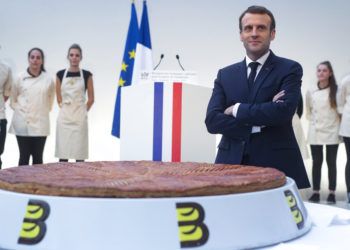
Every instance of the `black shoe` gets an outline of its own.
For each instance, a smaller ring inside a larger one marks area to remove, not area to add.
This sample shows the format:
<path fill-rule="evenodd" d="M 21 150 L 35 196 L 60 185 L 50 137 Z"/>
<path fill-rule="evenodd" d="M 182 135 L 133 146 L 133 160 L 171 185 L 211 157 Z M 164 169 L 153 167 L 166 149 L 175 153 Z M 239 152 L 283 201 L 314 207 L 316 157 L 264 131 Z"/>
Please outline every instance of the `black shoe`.
<path fill-rule="evenodd" d="M 335 194 L 331 193 L 330 193 L 327 198 L 327 203 L 330 204 L 335 204 L 336 203 Z"/>
<path fill-rule="evenodd" d="M 309 199 L 310 202 L 320 202 L 320 194 L 318 193 L 313 193 L 311 197 Z"/>

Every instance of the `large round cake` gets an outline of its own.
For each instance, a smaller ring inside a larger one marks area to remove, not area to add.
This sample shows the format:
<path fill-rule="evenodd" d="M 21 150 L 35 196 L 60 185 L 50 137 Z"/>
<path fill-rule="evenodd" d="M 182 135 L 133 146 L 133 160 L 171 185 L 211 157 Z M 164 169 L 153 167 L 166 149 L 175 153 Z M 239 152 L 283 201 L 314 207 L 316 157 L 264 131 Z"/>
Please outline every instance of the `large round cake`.
<path fill-rule="evenodd" d="M 197 196 L 216 195 L 249 192 L 276 188 L 284 185 L 286 181 L 285 174 L 273 168 L 265 168 L 250 166 L 185 162 L 178 163 L 143 161 L 119 161 L 113 162 L 104 161 L 100 162 L 64 163 L 54 163 L 30 166 L 22 166 L 5 169 L 0 171 L 0 189 L 24 193 L 60 196 L 89 197 L 111 197 L 130 198 L 153 197 L 176 197 Z"/>

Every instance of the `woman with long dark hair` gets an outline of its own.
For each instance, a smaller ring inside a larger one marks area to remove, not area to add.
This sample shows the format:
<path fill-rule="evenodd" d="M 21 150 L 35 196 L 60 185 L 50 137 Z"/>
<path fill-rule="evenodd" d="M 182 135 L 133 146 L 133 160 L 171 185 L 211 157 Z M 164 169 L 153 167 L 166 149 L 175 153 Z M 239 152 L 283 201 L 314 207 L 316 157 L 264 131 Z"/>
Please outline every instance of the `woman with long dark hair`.
<path fill-rule="evenodd" d="M 323 61 L 317 67 L 317 85 L 309 89 L 306 94 L 306 114 L 309 121 L 309 128 L 307 140 L 311 147 L 312 163 L 312 175 L 313 193 L 309 200 L 312 202 L 320 202 L 321 169 L 323 161 L 323 147 L 325 144 L 326 150 L 326 161 L 328 166 L 329 194 L 327 200 L 327 202 L 331 204 L 336 202 L 335 196 L 337 172 L 336 161 L 338 148 L 340 141 L 338 134 L 340 121 L 337 111 L 336 97 L 337 89 L 336 78 L 335 80 L 333 69 L 329 61 Z"/>
<path fill-rule="evenodd" d="M 350 74 L 343 79 L 339 89 L 337 97 L 338 111 L 341 115 L 341 121 L 339 133 L 343 138 L 345 146 L 347 158 L 345 169 L 345 177 L 347 192 L 348 203 L 350 203 Z"/>
<path fill-rule="evenodd" d="M 30 156 L 32 156 L 32 164 L 39 164 L 43 163 L 43 153 L 46 139 L 50 132 L 49 112 L 51 111 L 53 104 L 55 92 L 55 86 L 52 77 L 47 74 L 44 67 L 44 52 L 39 48 L 32 48 L 28 53 L 28 60 L 29 66 L 26 71 L 20 73 L 17 79 L 12 86 L 10 98 L 10 106 L 14 111 L 9 132 L 16 135 L 20 156 L 18 165 L 29 165 Z"/>

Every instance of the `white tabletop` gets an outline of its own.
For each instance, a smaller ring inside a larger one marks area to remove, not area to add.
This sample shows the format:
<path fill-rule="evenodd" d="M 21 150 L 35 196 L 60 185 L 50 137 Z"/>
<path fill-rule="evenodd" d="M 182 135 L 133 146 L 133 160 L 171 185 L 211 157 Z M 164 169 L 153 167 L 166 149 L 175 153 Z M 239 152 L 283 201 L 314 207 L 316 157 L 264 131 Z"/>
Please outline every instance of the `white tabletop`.
<path fill-rule="evenodd" d="M 331 206 L 318 204 L 308 203 L 304 203 L 313 222 L 311 230 L 306 234 L 300 238 L 263 249 L 282 250 L 334 250 L 346 250 L 350 249 L 350 210 L 348 210 Z"/>

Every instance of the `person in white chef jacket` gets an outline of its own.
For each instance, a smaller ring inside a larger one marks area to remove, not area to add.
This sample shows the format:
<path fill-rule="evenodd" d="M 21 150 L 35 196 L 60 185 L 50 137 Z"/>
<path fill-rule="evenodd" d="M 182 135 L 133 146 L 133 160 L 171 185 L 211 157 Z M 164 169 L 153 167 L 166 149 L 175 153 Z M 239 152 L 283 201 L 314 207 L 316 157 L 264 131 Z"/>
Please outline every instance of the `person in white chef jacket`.
<path fill-rule="evenodd" d="M 304 133 L 301 122 L 301 117 L 303 113 L 303 99 L 301 95 L 299 101 L 298 106 L 296 112 L 293 117 L 292 121 L 292 125 L 298 145 L 300 149 L 300 151 L 304 160 L 309 159 L 309 154 L 308 150 Z"/>
<path fill-rule="evenodd" d="M 317 67 L 317 76 L 318 80 L 317 84 L 309 89 L 306 94 L 306 116 L 309 121 L 309 127 L 307 139 L 308 144 L 310 144 L 312 160 L 312 176 L 313 194 L 308 200 L 312 202 L 320 202 L 320 196 L 321 169 L 323 161 L 323 146 L 326 145 L 326 160 L 328 168 L 329 194 L 326 201 L 331 204 L 336 202 L 335 193 L 336 187 L 337 169 L 336 162 L 338 147 L 340 142 L 339 131 L 340 118 L 337 112 L 336 96 L 337 90 L 337 86 L 332 67 L 329 61 L 325 61 L 320 63 Z"/>
<path fill-rule="evenodd" d="M 58 71 L 56 75 L 56 89 L 57 101 L 60 108 L 59 114 L 57 119 L 55 156 L 59 159 L 60 162 L 65 162 L 70 159 L 74 159 L 77 161 L 83 161 L 88 158 L 88 119 L 87 114 L 94 102 L 94 92 L 92 74 L 88 71 L 80 68 L 80 63 L 82 59 L 82 49 L 78 44 L 74 44 L 69 47 L 67 58 L 69 62 L 69 68 L 67 69 Z M 86 99 L 86 91 L 87 93 L 87 102 Z"/>
<path fill-rule="evenodd" d="M 28 53 L 28 58 L 29 66 L 26 71 L 19 74 L 12 87 L 10 98 L 10 106 L 14 111 L 10 127 L 9 132 L 16 135 L 20 155 L 18 165 L 29 165 L 30 156 L 32 156 L 32 164 L 43 164 L 43 153 L 46 139 L 50 132 L 49 112 L 51 111 L 53 104 L 55 93 L 55 87 L 53 79 L 45 70 L 44 65 L 44 52 L 39 48 L 32 48 Z"/>
<path fill-rule="evenodd" d="M 350 203 L 350 74 L 343 79 L 337 94 L 337 99 L 338 111 L 341 115 L 341 122 L 340 126 L 339 135 L 343 137 L 343 139 L 345 146 L 347 158 L 345 169 L 345 177 L 347 192 L 348 203 Z"/>
<path fill-rule="evenodd" d="M 7 121 L 5 111 L 5 103 L 10 95 L 10 93 L 12 82 L 12 73 L 10 67 L 8 66 L 4 63 L 0 61 L 0 170 L 2 166 L 1 156 L 4 151 L 5 142 L 6 138 L 7 126 Z"/>

